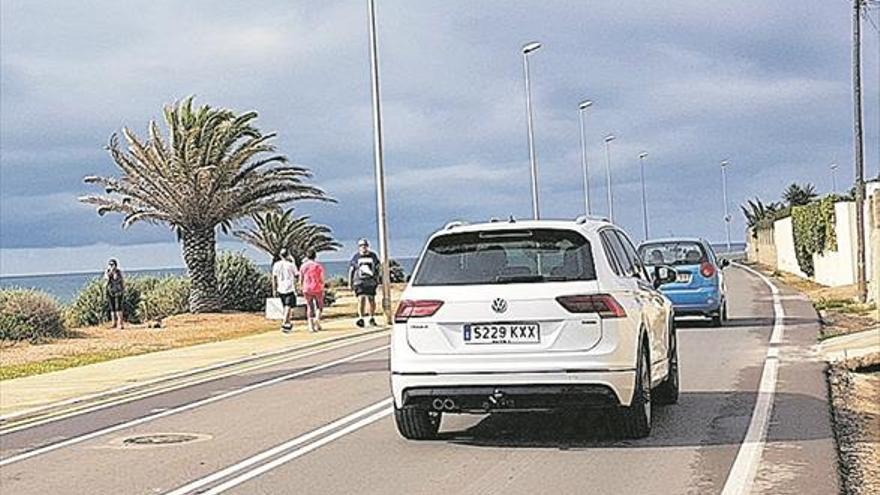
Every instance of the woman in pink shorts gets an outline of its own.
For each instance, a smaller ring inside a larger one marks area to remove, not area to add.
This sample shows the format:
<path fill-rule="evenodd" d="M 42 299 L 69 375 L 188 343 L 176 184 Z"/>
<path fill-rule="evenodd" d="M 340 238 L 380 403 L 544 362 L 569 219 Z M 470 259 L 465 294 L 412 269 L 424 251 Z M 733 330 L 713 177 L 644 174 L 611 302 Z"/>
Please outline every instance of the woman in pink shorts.
<path fill-rule="evenodd" d="M 300 280 L 302 289 L 306 304 L 308 326 L 309 332 L 315 332 L 321 329 L 320 322 L 324 304 L 324 278 L 325 272 L 323 266 L 315 260 L 316 255 L 314 251 L 310 250 L 306 255 L 307 259 L 300 268 Z"/>

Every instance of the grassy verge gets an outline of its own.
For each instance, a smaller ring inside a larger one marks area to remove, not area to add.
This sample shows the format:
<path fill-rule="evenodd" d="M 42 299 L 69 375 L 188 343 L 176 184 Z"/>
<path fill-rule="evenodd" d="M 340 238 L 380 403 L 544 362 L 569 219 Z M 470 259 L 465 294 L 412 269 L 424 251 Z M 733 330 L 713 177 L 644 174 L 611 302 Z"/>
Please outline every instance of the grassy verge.
<path fill-rule="evenodd" d="M 74 367 L 97 363 L 110 360 L 144 353 L 149 351 L 144 350 L 139 352 L 123 351 L 111 351 L 87 353 L 69 356 L 50 358 L 45 360 L 5 366 L 0 366 L 0 380 L 5 380 L 17 378 L 56 371 Z"/>
<path fill-rule="evenodd" d="M 26 342 L 0 342 L 0 381 L 45 373 L 126 357 L 158 351 L 239 338 L 278 330 L 279 322 L 267 320 L 260 313 L 218 313 L 214 314 L 183 314 L 164 319 L 162 328 L 149 328 L 145 325 L 129 325 L 122 331 L 100 326 L 73 329 L 67 338 L 60 338 L 37 344 Z M 347 289 L 339 289 L 337 293 L 337 302 L 325 310 L 325 320 L 341 319 L 353 321 L 357 313 L 356 300 Z M 394 286 L 393 303 L 398 298 L 402 286 Z M 296 325 L 304 325 L 299 320 Z"/>

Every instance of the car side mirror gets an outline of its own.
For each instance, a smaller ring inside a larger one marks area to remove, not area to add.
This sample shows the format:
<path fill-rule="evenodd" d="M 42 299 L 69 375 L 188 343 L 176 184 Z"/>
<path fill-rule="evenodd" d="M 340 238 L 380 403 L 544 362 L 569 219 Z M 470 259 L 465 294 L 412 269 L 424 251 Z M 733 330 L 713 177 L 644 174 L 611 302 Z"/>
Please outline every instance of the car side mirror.
<path fill-rule="evenodd" d="M 675 282 L 677 278 L 677 271 L 672 267 L 665 265 L 661 265 L 654 267 L 653 285 L 656 289 L 665 284 Z"/>
<path fill-rule="evenodd" d="M 730 266 L 730 261 L 727 259 L 721 259 L 720 264 L 720 268 L 723 269 L 729 266 Z"/>

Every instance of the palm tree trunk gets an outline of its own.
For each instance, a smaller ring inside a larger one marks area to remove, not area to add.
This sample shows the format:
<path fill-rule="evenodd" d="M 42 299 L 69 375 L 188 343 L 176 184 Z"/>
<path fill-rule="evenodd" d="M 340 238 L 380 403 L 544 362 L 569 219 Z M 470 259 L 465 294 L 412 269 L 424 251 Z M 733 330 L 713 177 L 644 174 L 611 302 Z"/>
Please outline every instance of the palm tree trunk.
<path fill-rule="evenodd" d="M 222 309 L 222 302 L 218 289 L 215 271 L 216 245 L 214 228 L 196 231 L 183 231 L 181 237 L 183 248 L 183 256 L 191 281 L 191 289 L 189 299 L 190 312 L 197 313 L 217 312 Z"/>

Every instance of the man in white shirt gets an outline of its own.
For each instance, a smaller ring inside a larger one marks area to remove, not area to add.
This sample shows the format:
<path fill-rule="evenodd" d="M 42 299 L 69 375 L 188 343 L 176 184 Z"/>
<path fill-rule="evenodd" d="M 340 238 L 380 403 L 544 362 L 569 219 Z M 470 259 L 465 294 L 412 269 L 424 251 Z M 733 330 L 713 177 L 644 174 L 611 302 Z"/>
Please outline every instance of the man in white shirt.
<path fill-rule="evenodd" d="M 284 333 L 290 333 L 292 330 L 292 321 L 293 309 L 296 305 L 296 291 L 295 284 L 298 277 L 298 271 L 287 249 L 282 249 L 280 255 L 280 259 L 273 264 L 272 269 L 272 279 L 273 293 L 275 297 L 279 297 L 284 307 L 284 320 L 281 329 Z"/>

